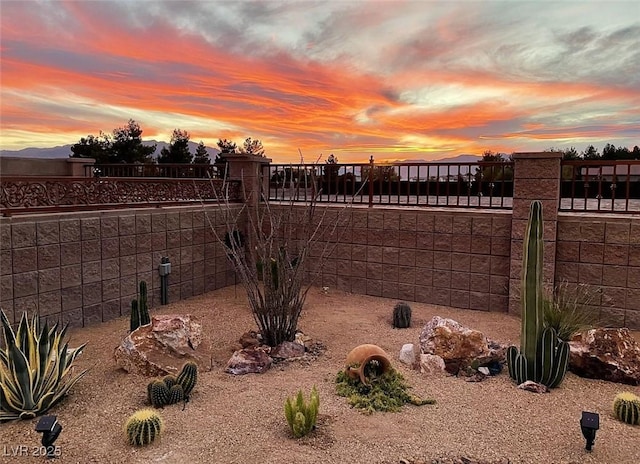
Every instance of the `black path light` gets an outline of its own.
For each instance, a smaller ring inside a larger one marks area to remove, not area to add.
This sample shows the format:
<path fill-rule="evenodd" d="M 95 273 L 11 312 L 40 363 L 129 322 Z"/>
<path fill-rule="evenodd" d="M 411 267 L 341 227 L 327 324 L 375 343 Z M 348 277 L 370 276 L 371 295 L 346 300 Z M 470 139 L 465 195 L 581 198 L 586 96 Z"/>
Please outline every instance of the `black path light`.
<path fill-rule="evenodd" d="M 586 441 L 586 450 L 591 452 L 595 439 L 596 432 L 599 428 L 599 415 L 595 413 L 583 411 L 580 423 L 582 433 Z"/>
<path fill-rule="evenodd" d="M 53 445 L 62 431 L 62 427 L 58 421 L 55 415 L 48 415 L 46 416 L 42 416 L 36 425 L 35 430 L 37 432 L 42 433 L 42 439 L 41 441 L 42 445 L 46 451 L 47 458 L 52 458 L 56 457 L 60 454 Z"/>

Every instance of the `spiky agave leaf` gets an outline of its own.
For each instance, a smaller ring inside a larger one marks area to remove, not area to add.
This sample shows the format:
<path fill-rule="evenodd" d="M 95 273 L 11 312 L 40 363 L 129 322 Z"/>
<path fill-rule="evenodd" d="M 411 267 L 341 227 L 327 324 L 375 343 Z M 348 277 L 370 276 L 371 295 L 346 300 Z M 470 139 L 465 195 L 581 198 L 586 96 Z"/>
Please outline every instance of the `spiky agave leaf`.
<path fill-rule="evenodd" d="M 68 326 L 57 332 L 58 323 L 51 328 L 45 323 L 42 327 L 36 314 L 30 322 L 24 312 L 15 334 L 4 312 L 0 310 L 6 347 L 0 359 L 0 395 L 2 399 L 0 406 L 0 421 L 31 418 L 43 413 L 54 405 L 86 374 L 87 369 L 71 377 L 72 364 L 87 344 L 74 349 L 68 349 L 68 344 L 61 345 L 61 341 L 66 334 Z"/>

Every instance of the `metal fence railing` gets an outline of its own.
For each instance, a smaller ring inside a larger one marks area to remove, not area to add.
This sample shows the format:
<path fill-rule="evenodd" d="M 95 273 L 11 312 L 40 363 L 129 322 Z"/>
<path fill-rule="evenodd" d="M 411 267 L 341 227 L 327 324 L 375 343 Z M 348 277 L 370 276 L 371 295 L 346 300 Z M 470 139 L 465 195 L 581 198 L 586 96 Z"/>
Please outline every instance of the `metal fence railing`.
<path fill-rule="evenodd" d="M 139 163 L 133 164 L 116 163 L 112 164 L 97 164 L 85 166 L 85 177 L 150 177 L 173 178 L 218 178 L 222 171 L 217 164 L 192 164 L 186 163 L 180 164 L 158 163 L 159 164 L 151 163 L 145 164 Z"/>
<path fill-rule="evenodd" d="M 640 213 L 640 160 L 562 160 L 561 165 L 561 197 L 559 211 L 591 211 L 625 213 Z"/>
<path fill-rule="evenodd" d="M 304 202 L 314 198 L 321 203 L 349 203 L 373 205 L 421 206 L 434 206 L 508 209 L 512 207 L 513 183 L 513 162 L 429 163 L 376 163 L 372 157 L 369 163 L 340 164 L 272 164 L 263 166 L 263 185 L 268 185 L 268 200 Z"/>

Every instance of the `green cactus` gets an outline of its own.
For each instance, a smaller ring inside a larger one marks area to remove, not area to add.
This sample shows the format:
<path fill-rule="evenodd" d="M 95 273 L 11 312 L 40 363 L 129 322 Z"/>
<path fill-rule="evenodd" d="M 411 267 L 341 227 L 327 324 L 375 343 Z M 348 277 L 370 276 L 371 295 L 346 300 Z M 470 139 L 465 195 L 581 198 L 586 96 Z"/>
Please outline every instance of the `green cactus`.
<path fill-rule="evenodd" d="M 411 308 L 408 304 L 403 302 L 400 302 L 395 305 L 393 313 L 393 328 L 406 328 L 410 327 L 411 323 L 411 318 L 412 312 Z"/>
<path fill-rule="evenodd" d="M 523 245 L 522 293 L 521 338 L 521 346 L 519 351 L 515 346 L 509 347 L 506 352 L 509 375 L 518 384 L 531 380 L 545 385 L 550 388 L 557 387 L 563 380 L 568 366 L 569 350 L 568 343 L 559 339 L 555 330 L 549 327 L 545 328 L 543 324 L 544 314 L 544 301 L 542 281 L 543 271 L 543 226 L 542 205 L 541 201 L 532 201 L 530 209 L 530 213 Z"/>
<path fill-rule="evenodd" d="M 162 378 L 163 382 L 166 384 L 167 388 L 171 388 L 173 386 L 177 384 L 177 380 L 176 376 L 172 374 L 168 374 Z"/>
<path fill-rule="evenodd" d="M 140 315 L 138 307 L 138 302 L 135 298 L 131 302 L 131 306 L 130 327 L 130 331 L 132 332 L 137 329 L 140 325 Z"/>
<path fill-rule="evenodd" d="M 193 362 L 187 362 L 183 365 L 182 369 L 177 378 L 177 383 L 180 384 L 183 390 L 185 399 L 188 399 L 197 381 L 197 364 Z"/>
<path fill-rule="evenodd" d="M 315 427 L 317 420 L 319 405 L 319 395 L 314 385 L 310 395 L 309 404 L 306 403 L 301 390 L 299 391 L 295 400 L 288 398 L 285 403 L 285 416 L 294 437 L 299 438 L 311 432 Z"/>
<path fill-rule="evenodd" d="M 156 379 L 148 384 L 147 390 L 149 403 L 154 407 L 158 408 L 163 406 L 169 404 L 170 390 L 166 383 L 162 380 Z"/>
<path fill-rule="evenodd" d="M 144 280 L 139 283 L 139 305 L 140 321 L 140 325 L 145 325 L 150 324 L 151 320 L 150 320 L 148 303 L 147 292 L 147 284 Z"/>
<path fill-rule="evenodd" d="M 163 422 L 157 411 L 150 409 L 144 409 L 135 412 L 132 416 L 129 417 L 125 424 L 124 430 L 129 444 L 136 446 L 143 446 L 152 443 L 155 439 L 159 437 L 163 429 Z"/>
<path fill-rule="evenodd" d="M 623 392 L 616 395 L 613 404 L 614 415 L 617 419 L 631 425 L 640 425 L 640 398 L 631 392 Z"/>
<path fill-rule="evenodd" d="M 184 392 L 182 387 L 179 383 L 174 385 L 169 388 L 168 404 L 175 404 L 184 400 L 185 398 Z"/>

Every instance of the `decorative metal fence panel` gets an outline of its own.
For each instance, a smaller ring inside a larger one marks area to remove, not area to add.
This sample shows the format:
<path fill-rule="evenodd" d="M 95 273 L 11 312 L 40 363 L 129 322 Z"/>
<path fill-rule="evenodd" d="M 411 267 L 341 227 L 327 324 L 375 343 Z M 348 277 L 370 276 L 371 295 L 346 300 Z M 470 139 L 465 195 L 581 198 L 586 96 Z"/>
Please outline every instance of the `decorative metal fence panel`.
<path fill-rule="evenodd" d="M 69 211 L 88 209 L 99 209 L 152 206 L 214 201 L 225 198 L 232 202 L 242 201 L 240 181 L 228 181 L 224 183 L 221 179 L 125 178 L 80 178 L 58 177 L 2 177 L 0 184 L 0 212 L 6 216 L 13 214 L 30 212 Z"/>
<path fill-rule="evenodd" d="M 154 164 L 116 164 L 97 164 L 85 166 L 85 177 L 151 177 L 174 178 L 219 178 L 221 170 L 216 164 L 193 164 L 189 163 L 175 164 L 162 163 Z"/>
<path fill-rule="evenodd" d="M 591 211 L 625 213 L 640 213 L 640 160 L 564 160 L 561 164 L 561 199 L 559 209 L 563 211 Z"/>
<path fill-rule="evenodd" d="M 437 163 L 404 163 L 386 164 L 374 163 L 373 159 L 368 163 L 342 164 L 271 164 L 263 168 L 264 185 L 269 185 L 268 198 L 272 200 L 305 202 L 313 198 L 322 203 L 349 203 L 373 205 L 467 207 L 511 209 L 513 190 L 513 162 Z"/>

